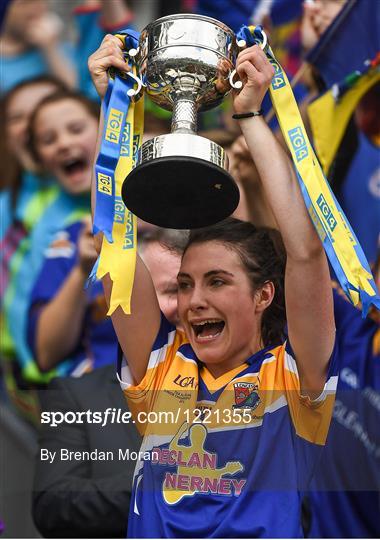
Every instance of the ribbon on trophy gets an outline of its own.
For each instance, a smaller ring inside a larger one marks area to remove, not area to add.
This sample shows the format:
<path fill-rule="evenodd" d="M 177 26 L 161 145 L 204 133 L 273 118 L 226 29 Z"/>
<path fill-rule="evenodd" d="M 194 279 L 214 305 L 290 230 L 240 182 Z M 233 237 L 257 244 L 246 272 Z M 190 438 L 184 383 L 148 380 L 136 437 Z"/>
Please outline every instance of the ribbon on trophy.
<path fill-rule="evenodd" d="M 307 135 L 299 110 L 286 74 L 275 58 L 270 46 L 265 46 L 264 51 L 275 70 L 270 89 L 270 95 L 280 126 L 283 135 L 292 156 L 301 190 L 308 212 L 322 242 L 327 255 L 343 290 L 353 305 L 361 304 L 364 318 L 372 304 L 380 310 L 380 300 L 370 268 L 362 249 L 350 225 L 332 191 L 323 173 Z M 264 37 L 260 26 L 243 26 L 237 34 L 237 38 L 246 42 L 248 46 L 264 43 Z"/>
<path fill-rule="evenodd" d="M 106 95 L 103 101 L 103 108 L 105 121 L 101 145 L 95 168 L 96 184 L 96 201 L 93 230 L 94 234 L 102 232 L 104 236 L 100 255 L 91 273 L 89 280 L 96 278 L 100 279 L 108 273 L 113 283 L 108 315 L 112 314 L 117 307 L 121 306 L 126 315 L 130 313 L 130 304 L 136 264 L 137 242 L 137 219 L 126 207 L 121 196 L 121 190 L 124 179 L 134 167 L 142 140 L 143 129 L 144 101 L 143 96 L 135 102 L 131 97 L 135 94 L 133 90 L 136 80 L 132 77 L 137 73 L 133 57 L 125 55 L 133 76 L 115 70 L 110 79 Z M 138 49 L 138 33 L 130 30 L 115 36 L 123 41 L 125 50 Z"/>

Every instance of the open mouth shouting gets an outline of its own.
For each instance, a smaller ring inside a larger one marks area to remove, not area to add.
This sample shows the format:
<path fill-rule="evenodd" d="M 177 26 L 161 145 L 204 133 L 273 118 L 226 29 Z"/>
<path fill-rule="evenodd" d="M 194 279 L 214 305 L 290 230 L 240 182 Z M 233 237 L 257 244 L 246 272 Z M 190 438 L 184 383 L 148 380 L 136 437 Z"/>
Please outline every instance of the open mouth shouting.
<path fill-rule="evenodd" d="M 190 321 L 190 322 L 196 342 L 200 343 L 209 342 L 215 339 L 221 335 L 223 331 L 225 326 L 225 322 L 221 319 L 213 319 L 196 320 Z"/>
<path fill-rule="evenodd" d="M 89 159 L 81 153 L 77 155 L 73 155 L 62 158 L 58 163 L 57 177 L 62 179 L 62 183 L 70 193 L 81 193 L 90 189 L 91 181 L 91 165 Z"/>
<path fill-rule="evenodd" d="M 66 176 L 70 177 L 74 177 L 87 171 L 88 165 L 88 161 L 83 157 L 71 157 L 62 161 L 60 165 L 62 171 Z"/>

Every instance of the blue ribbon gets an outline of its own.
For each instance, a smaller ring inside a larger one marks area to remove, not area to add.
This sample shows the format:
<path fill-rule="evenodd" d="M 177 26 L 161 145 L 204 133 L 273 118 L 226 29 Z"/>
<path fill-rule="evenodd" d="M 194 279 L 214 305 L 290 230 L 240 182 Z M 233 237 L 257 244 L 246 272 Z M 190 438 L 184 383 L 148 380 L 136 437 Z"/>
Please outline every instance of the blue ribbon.
<path fill-rule="evenodd" d="M 134 87 L 135 81 L 129 76 L 116 71 L 114 78 L 110 78 L 106 94 L 102 104 L 104 112 L 105 122 L 101 145 L 95 167 L 96 183 L 96 203 L 94 216 L 93 233 L 96 234 L 100 232 L 104 233 L 109 243 L 113 242 L 112 235 L 115 207 L 115 171 L 123 145 L 124 131 L 130 103 L 130 98 L 126 92 Z M 125 36 L 125 44 L 126 50 L 138 47 L 139 33 L 129 29 L 122 32 Z M 131 68 L 131 59 L 128 64 Z"/>

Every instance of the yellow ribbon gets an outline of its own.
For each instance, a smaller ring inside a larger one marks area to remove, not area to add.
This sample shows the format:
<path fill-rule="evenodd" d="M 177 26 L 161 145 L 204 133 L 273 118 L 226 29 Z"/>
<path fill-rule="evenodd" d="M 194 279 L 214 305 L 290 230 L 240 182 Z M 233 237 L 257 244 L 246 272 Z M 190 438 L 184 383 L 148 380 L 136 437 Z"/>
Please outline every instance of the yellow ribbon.
<path fill-rule="evenodd" d="M 125 207 L 121 197 L 121 190 L 124 180 L 134 166 L 137 153 L 142 141 L 144 118 L 144 98 L 142 97 L 135 103 L 131 101 L 123 134 L 120 155 L 115 174 L 115 216 L 112 231 L 113 243 L 109 243 L 104 235 L 99 263 L 96 275 L 100 279 L 108 273 L 113 284 L 108 315 L 112 314 L 119 305 L 127 315 L 131 313 L 131 299 L 136 265 L 137 245 L 137 217 Z"/>
<path fill-rule="evenodd" d="M 300 179 L 301 188 L 304 193 L 305 201 L 308 201 L 307 207 L 309 214 L 324 245 L 333 251 L 351 287 L 345 288 L 346 292 L 355 306 L 361 301 L 359 294 L 352 286 L 359 291 L 364 291 L 371 297 L 376 297 L 377 292 L 373 285 L 373 276 L 363 265 L 355 249 L 357 243 L 351 233 L 349 225 L 344 215 L 338 210 L 331 190 L 324 176 L 309 140 L 293 93 L 285 72 L 275 58 L 269 47 L 266 53 L 268 58 L 275 70 L 270 89 L 270 95 L 280 126 L 283 135 L 291 154 Z M 252 35 L 255 27 L 249 27 Z"/>

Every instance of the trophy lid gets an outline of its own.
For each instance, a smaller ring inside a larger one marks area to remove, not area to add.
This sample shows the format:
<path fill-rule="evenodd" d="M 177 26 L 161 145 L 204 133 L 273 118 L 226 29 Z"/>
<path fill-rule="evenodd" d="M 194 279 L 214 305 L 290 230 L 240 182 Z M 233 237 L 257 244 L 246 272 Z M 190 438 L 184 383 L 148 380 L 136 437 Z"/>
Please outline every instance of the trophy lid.
<path fill-rule="evenodd" d="M 150 23 L 144 28 L 142 32 L 149 31 L 152 26 L 159 25 L 165 22 L 170 22 L 176 20 L 187 20 L 185 19 L 201 20 L 215 25 L 219 27 L 229 34 L 235 35 L 234 31 L 224 23 L 214 18 L 202 15 L 190 13 L 178 13 L 176 14 L 168 15 L 155 20 Z"/>

